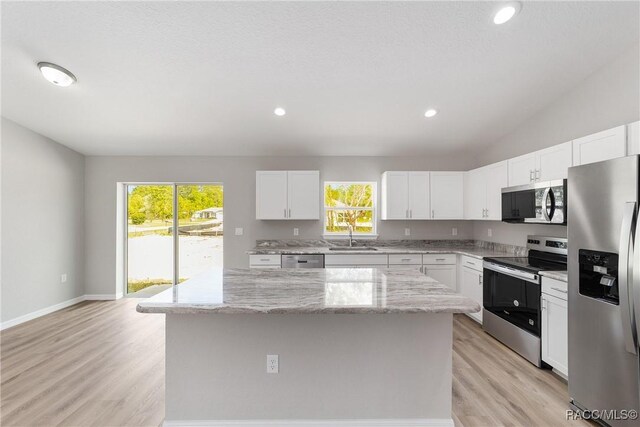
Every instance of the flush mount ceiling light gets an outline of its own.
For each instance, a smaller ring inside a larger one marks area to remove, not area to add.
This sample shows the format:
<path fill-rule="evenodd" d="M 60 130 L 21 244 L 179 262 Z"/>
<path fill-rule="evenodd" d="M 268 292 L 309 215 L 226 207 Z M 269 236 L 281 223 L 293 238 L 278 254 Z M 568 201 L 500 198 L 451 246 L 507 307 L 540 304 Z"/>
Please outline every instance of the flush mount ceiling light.
<path fill-rule="evenodd" d="M 54 84 L 58 86 L 66 87 L 69 86 L 77 81 L 76 77 L 69 71 L 64 68 L 52 63 L 46 62 L 41 62 L 37 64 L 37 65 L 45 79 Z"/>
<path fill-rule="evenodd" d="M 521 4 L 518 2 L 511 2 L 501 6 L 496 12 L 493 19 L 494 24 L 499 25 L 503 24 L 511 20 L 514 16 L 518 14 L 521 8 Z"/>
<path fill-rule="evenodd" d="M 286 110 L 284 108 L 278 107 L 274 109 L 274 114 L 277 116 L 284 116 L 286 114 Z"/>
<path fill-rule="evenodd" d="M 437 110 L 433 109 L 428 109 L 424 114 L 425 117 L 428 118 L 434 117 L 438 112 Z"/>

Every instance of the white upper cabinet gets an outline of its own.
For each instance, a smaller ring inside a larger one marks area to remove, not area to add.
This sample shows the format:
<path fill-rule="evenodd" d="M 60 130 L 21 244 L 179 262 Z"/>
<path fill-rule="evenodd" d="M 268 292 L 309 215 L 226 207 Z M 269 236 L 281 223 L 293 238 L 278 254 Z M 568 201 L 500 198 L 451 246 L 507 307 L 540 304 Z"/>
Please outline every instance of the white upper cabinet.
<path fill-rule="evenodd" d="M 507 161 L 503 161 L 485 167 L 486 185 L 486 206 L 485 219 L 490 220 L 502 220 L 502 188 L 508 187 L 508 165 Z"/>
<path fill-rule="evenodd" d="M 568 168 L 572 166 L 572 142 L 567 142 L 508 160 L 508 186 L 514 186 L 523 185 L 535 182 L 563 179 L 567 178 L 568 172 Z"/>
<path fill-rule="evenodd" d="M 626 154 L 626 126 L 624 125 L 573 140 L 573 164 L 574 166 L 587 164 L 625 156 Z"/>
<path fill-rule="evenodd" d="M 501 220 L 501 189 L 508 186 L 508 169 L 507 160 L 470 171 L 465 176 L 464 197 L 465 195 L 465 219 L 492 220 Z"/>
<path fill-rule="evenodd" d="M 279 220 L 286 219 L 307 219 L 318 220 L 320 216 L 320 208 L 319 204 L 320 194 L 319 171 L 256 171 L 256 219 L 269 220 L 275 219 Z"/>
<path fill-rule="evenodd" d="M 464 172 L 431 172 L 431 219 L 462 219 L 464 216 L 464 205 L 463 201 L 464 197 Z"/>
<path fill-rule="evenodd" d="M 287 219 L 287 171 L 256 171 L 256 219 Z"/>
<path fill-rule="evenodd" d="M 413 219 L 430 219 L 430 172 L 387 171 L 382 174 L 382 191 L 381 195 L 382 203 L 382 220 L 400 219 L 404 220 Z"/>
<path fill-rule="evenodd" d="M 482 167 L 465 173 L 464 188 L 464 203 L 465 219 L 482 219 L 485 217 L 486 207 L 486 167 Z"/>
<path fill-rule="evenodd" d="M 640 121 L 638 121 L 627 125 L 627 133 L 628 145 L 627 149 L 628 155 L 636 155 L 640 154 Z"/>
<path fill-rule="evenodd" d="M 531 153 L 513 158 L 508 160 L 508 186 L 515 186 L 528 184 L 533 182 L 536 166 L 536 158 L 535 153 Z"/>
<path fill-rule="evenodd" d="M 408 197 L 409 219 L 430 219 L 430 172 L 408 172 Z"/>
<path fill-rule="evenodd" d="M 568 168 L 572 166 L 572 142 L 570 141 L 565 143 L 553 146 L 536 152 L 536 166 L 535 175 L 537 181 L 549 181 L 553 180 L 566 179 L 568 175 Z"/>
<path fill-rule="evenodd" d="M 319 171 L 288 171 L 288 219 L 316 220 L 320 219 L 320 192 Z"/>
<path fill-rule="evenodd" d="M 382 205 L 382 210 L 381 217 L 384 220 L 399 219 L 408 219 L 409 202 L 408 197 L 409 192 L 408 185 L 408 172 L 395 171 L 383 172 L 382 179 L 381 199 Z"/>

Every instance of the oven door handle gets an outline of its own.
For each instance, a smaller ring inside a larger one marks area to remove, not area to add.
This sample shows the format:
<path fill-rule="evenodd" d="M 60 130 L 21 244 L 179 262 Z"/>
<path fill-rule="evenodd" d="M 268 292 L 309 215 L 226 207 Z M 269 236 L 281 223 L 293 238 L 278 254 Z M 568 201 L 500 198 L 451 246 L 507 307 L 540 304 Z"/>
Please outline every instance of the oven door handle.
<path fill-rule="evenodd" d="M 512 268 L 488 262 L 484 262 L 483 265 L 484 269 L 486 269 L 509 276 L 521 279 L 529 282 L 539 284 L 539 276 L 536 274 L 526 272 Z"/>

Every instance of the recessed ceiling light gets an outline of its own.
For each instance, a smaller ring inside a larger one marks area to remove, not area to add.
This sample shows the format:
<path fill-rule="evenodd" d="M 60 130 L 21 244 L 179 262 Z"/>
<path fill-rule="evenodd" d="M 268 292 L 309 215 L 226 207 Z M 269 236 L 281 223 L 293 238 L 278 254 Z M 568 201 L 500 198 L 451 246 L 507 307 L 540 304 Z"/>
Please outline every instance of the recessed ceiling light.
<path fill-rule="evenodd" d="M 278 116 L 284 116 L 286 114 L 286 110 L 284 108 L 278 107 L 274 109 L 274 114 Z"/>
<path fill-rule="evenodd" d="M 45 79 L 54 84 L 58 86 L 66 87 L 69 86 L 77 81 L 76 77 L 69 71 L 64 68 L 52 63 L 45 62 L 41 62 L 37 64 L 37 65 Z"/>
<path fill-rule="evenodd" d="M 428 109 L 424 114 L 425 117 L 430 118 L 435 116 L 438 112 L 437 110 L 433 109 Z"/>
<path fill-rule="evenodd" d="M 512 2 L 504 5 L 498 9 L 494 16 L 493 20 L 494 24 L 499 25 L 503 24 L 510 20 L 519 12 L 521 8 L 521 4 L 518 2 Z"/>

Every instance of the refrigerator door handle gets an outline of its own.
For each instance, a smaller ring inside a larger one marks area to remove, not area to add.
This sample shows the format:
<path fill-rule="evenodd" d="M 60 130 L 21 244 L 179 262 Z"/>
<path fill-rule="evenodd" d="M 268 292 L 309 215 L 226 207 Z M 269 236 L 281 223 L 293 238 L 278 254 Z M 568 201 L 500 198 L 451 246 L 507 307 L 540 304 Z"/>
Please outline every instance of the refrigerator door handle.
<path fill-rule="evenodd" d="M 637 354 L 637 342 L 636 327 L 633 309 L 633 295 L 630 291 L 629 280 L 634 278 L 629 276 L 630 266 L 630 256 L 633 249 L 633 235 L 635 230 L 636 220 L 636 202 L 626 202 L 624 208 L 624 214 L 621 228 L 619 254 L 619 266 L 618 270 L 619 280 L 620 308 L 624 341 L 626 351 L 633 354 Z"/>
<path fill-rule="evenodd" d="M 630 292 L 634 309 L 633 314 L 635 321 L 636 341 L 636 345 L 638 345 L 638 331 L 640 331 L 640 312 L 638 312 L 638 308 L 640 308 L 640 221 L 638 221 L 638 217 L 636 214 L 636 221 L 633 252 L 632 274 L 633 274 L 632 280 L 630 286 Z"/>

